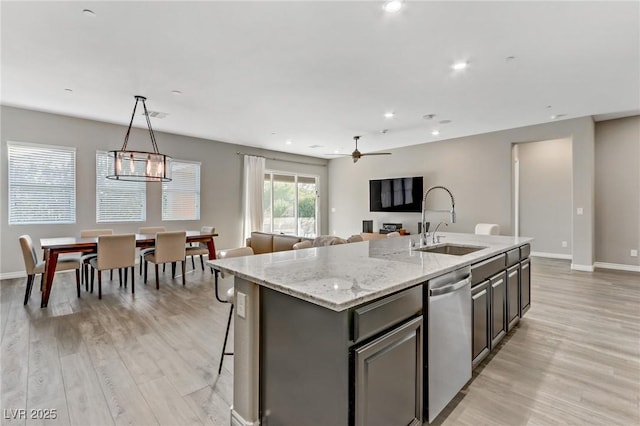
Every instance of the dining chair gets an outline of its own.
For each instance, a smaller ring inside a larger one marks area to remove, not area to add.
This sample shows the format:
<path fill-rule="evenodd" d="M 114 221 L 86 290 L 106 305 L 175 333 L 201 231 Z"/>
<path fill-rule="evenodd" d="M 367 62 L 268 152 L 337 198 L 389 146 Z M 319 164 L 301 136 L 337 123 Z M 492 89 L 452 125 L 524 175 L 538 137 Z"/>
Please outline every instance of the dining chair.
<path fill-rule="evenodd" d="M 219 296 L 219 288 L 218 277 L 224 278 L 224 274 L 222 270 L 214 269 L 215 280 L 214 278 L 215 296 L 220 303 L 230 303 L 231 305 L 225 333 L 225 336 L 220 358 L 218 373 L 220 375 L 225 355 L 233 355 L 233 352 L 226 352 L 226 346 L 230 329 L 231 322 L 233 314 L 235 298 L 234 287 L 230 287 L 222 298 Z M 254 253 L 252 247 L 241 247 L 239 248 L 221 250 L 216 253 L 216 258 L 221 259 L 245 256 L 253 255 Z"/>
<path fill-rule="evenodd" d="M 172 262 L 172 278 L 175 278 L 176 262 L 180 261 L 182 266 L 182 279 L 183 287 L 186 283 L 185 278 L 186 244 L 186 231 L 172 231 L 170 232 L 160 232 L 156 234 L 155 249 L 153 252 L 145 254 L 144 259 L 144 282 L 146 285 L 147 279 L 147 263 L 151 262 L 155 264 L 155 269 L 156 289 L 159 289 L 159 275 L 158 266 L 160 263 L 164 264 Z"/>
<path fill-rule="evenodd" d="M 164 232 L 166 231 L 165 227 L 161 226 L 154 226 L 150 227 L 142 227 L 138 228 L 138 234 L 155 234 L 159 232 Z M 147 253 L 152 253 L 155 247 L 148 247 L 150 248 L 141 249 L 139 252 L 139 274 L 142 275 L 143 267 L 143 263 L 144 255 L 149 254 Z"/>
<path fill-rule="evenodd" d="M 85 290 L 88 291 L 89 279 L 88 281 L 89 267 L 89 263 L 90 259 L 97 256 L 97 251 L 92 253 L 86 253 L 81 256 L 82 268 L 82 280 L 85 284 Z M 88 238 L 97 237 L 103 235 L 113 235 L 113 229 L 87 229 L 85 230 L 81 230 L 80 234 L 81 238 Z M 110 271 L 110 279 L 114 278 L 113 277 L 113 270 Z"/>
<path fill-rule="evenodd" d="M 24 300 L 24 305 L 28 304 L 36 274 L 41 274 L 41 288 L 45 269 L 45 260 L 39 261 L 30 235 L 21 235 L 19 239 L 25 265 L 25 269 L 27 276 L 27 283 Z M 76 269 L 76 275 L 77 296 L 81 298 L 80 287 L 80 271 L 81 265 L 80 256 L 60 256 L 57 262 L 56 272 Z"/>
<path fill-rule="evenodd" d="M 135 234 L 115 234 L 113 235 L 104 235 L 98 236 L 97 252 L 97 256 L 89 261 L 92 267 L 91 278 L 91 292 L 93 292 L 94 276 L 95 269 L 98 271 L 98 291 L 99 299 L 101 299 L 102 294 L 101 290 L 102 286 L 102 270 L 124 269 L 124 287 L 127 288 L 127 280 L 128 270 L 130 267 L 132 280 L 131 287 L 133 295 L 135 292 L 135 274 L 134 276 L 135 260 L 136 238 Z M 120 282 L 121 287 L 123 282 Z"/>
<path fill-rule="evenodd" d="M 204 255 L 209 256 L 209 250 L 207 244 L 203 243 L 199 243 L 195 245 L 188 244 L 186 248 L 186 256 L 191 257 L 192 265 L 195 270 L 195 265 L 194 256 L 200 256 L 201 264 L 203 272 L 204 270 Z M 215 228 L 208 226 L 203 226 L 200 231 L 202 234 L 211 233 L 215 233 Z"/>

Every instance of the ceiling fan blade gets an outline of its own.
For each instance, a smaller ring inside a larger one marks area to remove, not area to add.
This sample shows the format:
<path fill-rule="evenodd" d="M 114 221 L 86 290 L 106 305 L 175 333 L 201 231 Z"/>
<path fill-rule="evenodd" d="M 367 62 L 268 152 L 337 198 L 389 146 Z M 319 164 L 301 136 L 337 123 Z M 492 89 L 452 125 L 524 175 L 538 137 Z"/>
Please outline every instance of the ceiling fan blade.
<path fill-rule="evenodd" d="M 362 153 L 361 156 L 378 155 L 391 155 L 392 153 L 387 152 L 383 152 L 381 153 Z"/>

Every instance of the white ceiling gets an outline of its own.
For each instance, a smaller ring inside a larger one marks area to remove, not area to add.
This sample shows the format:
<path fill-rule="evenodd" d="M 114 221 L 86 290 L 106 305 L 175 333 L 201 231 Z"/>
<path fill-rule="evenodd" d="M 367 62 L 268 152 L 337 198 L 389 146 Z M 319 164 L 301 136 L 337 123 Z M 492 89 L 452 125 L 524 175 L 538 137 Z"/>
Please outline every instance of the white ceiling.
<path fill-rule="evenodd" d="M 1 2 L 2 34 L 2 104 L 128 125 L 136 94 L 147 96 L 148 109 L 168 113 L 165 119 L 151 119 L 155 130 L 326 158 L 328 153 L 353 151 L 353 135 L 362 135 L 360 150 L 368 152 L 552 121 L 553 114 L 566 114 L 562 119 L 593 115 L 626 115 L 640 111 L 640 1 L 567 2 L 408 2 L 398 14 L 383 13 L 380 1 L 332 2 L 323 1 L 195 2 Z M 468 70 L 453 72 L 451 64 L 461 59 L 469 62 Z M 160 150 L 172 141 L 158 138 Z M 81 13 L 86 8 L 96 12 L 93 18 Z M 390 110 L 397 115 L 389 120 L 382 115 Z M 424 114 L 436 114 L 433 120 L 424 120 Z M 441 133 L 437 138 L 430 134 L 436 127 Z M 133 125 L 145 126 L 142 116 Z"/>

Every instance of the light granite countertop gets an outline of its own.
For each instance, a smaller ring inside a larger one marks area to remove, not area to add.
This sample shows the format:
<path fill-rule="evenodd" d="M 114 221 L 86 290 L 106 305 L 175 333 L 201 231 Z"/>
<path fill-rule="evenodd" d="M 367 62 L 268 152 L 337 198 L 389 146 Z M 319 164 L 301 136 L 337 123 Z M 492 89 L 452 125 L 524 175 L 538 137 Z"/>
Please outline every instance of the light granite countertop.
<path fill-rule="evenodd" d="M 257 284 L 336 311 L 341 311 L 421 283 L 431 278 L 482 260 L 530 242 L 532 238 L 523 237 L 491 236 L 442 232 L 443 239 L 439 245 L 451 243 L 485 248 L 463 256 L 456 256 L 418 251 L 411 245 L 413 241 L 417 247 L 418 236 L 408 236 L 323 247 L 207 261 L 207 265 Z"/>

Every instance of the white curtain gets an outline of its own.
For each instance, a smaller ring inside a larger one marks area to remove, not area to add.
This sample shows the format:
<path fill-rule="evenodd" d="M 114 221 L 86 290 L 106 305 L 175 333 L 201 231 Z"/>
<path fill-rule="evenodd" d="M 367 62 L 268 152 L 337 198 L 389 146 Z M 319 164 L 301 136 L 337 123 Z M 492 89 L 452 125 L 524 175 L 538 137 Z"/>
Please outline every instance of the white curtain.
<path fill-rule="evenodd" d="M 244 170 L 243 197 L 244 203 L 243 207 L 244 215 L 244 222 L 243 231 L 245 239 L 250 237 L 252 231 L 262 231 L 263 223 L 263 196 L 265 165 L 265 158 L 246 155 L 244 157 Z"/>

